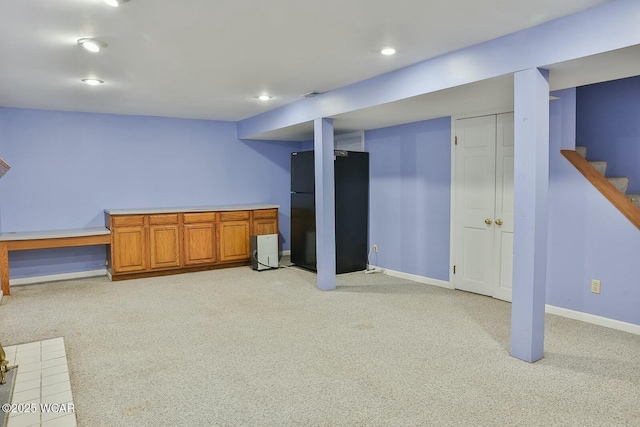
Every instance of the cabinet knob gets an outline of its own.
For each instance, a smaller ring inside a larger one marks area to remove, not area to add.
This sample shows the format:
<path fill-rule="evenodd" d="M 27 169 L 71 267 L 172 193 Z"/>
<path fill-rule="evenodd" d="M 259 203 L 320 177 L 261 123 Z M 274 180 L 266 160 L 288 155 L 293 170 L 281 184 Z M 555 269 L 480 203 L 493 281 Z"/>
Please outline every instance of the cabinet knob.
<path fill-rule="evenodd" d="M 500 219 L 496 219 L 495 224 L 499 226 L 501 226 L 503 223 L 504 222 Z"/>
<path fill-rule="evenodd" d="M 485 224 L 490 225 L 492 224 L 492 220 L 489 218 L 488 218 L 484 220 Z"/>

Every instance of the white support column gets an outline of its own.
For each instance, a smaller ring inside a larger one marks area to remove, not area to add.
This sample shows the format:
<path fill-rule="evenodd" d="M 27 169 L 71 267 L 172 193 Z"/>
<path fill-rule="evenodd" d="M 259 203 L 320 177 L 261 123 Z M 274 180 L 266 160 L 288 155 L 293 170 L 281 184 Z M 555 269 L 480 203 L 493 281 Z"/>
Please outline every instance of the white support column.
<path fill-rule="evenodd" d="M 515 199 L 513 278 L 511 331 L 511 355 L 528 362 L 535 362 L 543 357 L 546 279 L 549 161 L 549 87 L 547 70 L 533 68 L 514 73 L 515 103 L 514 118 L 515 153 L 514 186 Z"/>
<path fill-rule="evenodd" d="M 316 242 L 317 264 L 317 288 L 321 290 L 332 290 L 336 288 L 336 262 L 335 239 L 335 195 L 334 172 L 334 131 L 332 119 L 323 118 L 314 120 L 315 195 L 316 211 Z"/>

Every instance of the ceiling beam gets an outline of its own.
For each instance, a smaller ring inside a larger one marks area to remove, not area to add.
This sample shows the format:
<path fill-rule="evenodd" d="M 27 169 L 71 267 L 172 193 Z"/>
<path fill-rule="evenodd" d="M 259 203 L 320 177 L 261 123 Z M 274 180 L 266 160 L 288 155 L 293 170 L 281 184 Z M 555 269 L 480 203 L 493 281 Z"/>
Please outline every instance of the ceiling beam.
<path fill-rule="evenodd" d="M 242 120 L 238 122 L 238 137 L 242 139 L 259 138 L 263 133 L 312 121 L 322 117 L 329 117 L 483 80 L 537 67 L 545 67 L 550 65 L 640 44 L 640 33 L 637 28 L 640 17 L 640 3 L 636 0 L 618 0 L 489 41 L 453 52 L 334 90 L 310 99 L 303 100 Z"/>

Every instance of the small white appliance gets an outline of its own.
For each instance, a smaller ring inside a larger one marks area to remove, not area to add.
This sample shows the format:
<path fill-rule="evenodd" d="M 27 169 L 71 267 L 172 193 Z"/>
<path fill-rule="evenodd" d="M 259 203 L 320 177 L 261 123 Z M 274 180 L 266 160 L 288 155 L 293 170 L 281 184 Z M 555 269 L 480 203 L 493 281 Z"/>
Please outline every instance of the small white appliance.
<path fill-rule="evenodd" d="M 270 234 L 266 235 L 251 236 L 251 260 L 252 268 L 259 271 L 261 270 L 279 268 L 278 245 L 278 234 Z"/>

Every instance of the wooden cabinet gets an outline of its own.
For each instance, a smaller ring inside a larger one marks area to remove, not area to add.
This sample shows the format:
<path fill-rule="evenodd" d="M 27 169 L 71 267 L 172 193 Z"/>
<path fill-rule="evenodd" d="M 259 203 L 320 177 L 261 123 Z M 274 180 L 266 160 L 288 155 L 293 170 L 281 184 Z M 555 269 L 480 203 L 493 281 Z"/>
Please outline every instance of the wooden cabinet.
<path fill-rule="evenodd" d="M 253 212 L 253 222 L 252 235 L 278 234 L 278 209 L 265 209 L 263 210 L 257 210 Z"/>
<path fill-rule="evenodd" d="M 277 220 L 269 219 L 262 219 L 258 220 L 254 220 L 253 225 L 253 235 L 257 235 L 276 234 L 278 233 L 278 224 Z"/>
<path fill-rule="evenodd" d="M 147 270 L 147 256 L 146 229 L 142 226 L 125 226 L 112 229 L 112 274 L 140 272 Z"/>
<path fill-rule="evenodd" d="M 250 260 L 250 224 L 251 212 L 247 211 L 233 211 L 229 212 L 220 212 L 220 261 L 223 262 Z"/>
<path fill-rule="evenodd" d="M 213 222 L 191 223 L 185 223 L 184 228 L 184 262 L 185 266 L 199 265 L 204 264 L 212 264 L 217 261 L 216 238 L 216 224 Z"/>
<path fill-rule="evenodd" d="M 150 237 L 149 241 L 150 251 L 150 269 L 163 269 L 180 267 L 180 244 L 179 229 L 178 225 L 166 225 L 162 226 L 150 226 Z"/>
<path fill-rule="evenodd" d="M 250 260 L 250 244 L 249 240 L 250 236 L 249 229 L 250 224 L 248 220 L 242 220 L 238 221 L 230 221 L 222 222 L 220 226 L 220 239 L 221 255 L 220 259 L 222 262 L 246 260 Z"/>
<path fill-rule="evenodd" d="M 160 215 L 152 215 L 148 216 L 149 228 L 150 269 L 154 270 L 172 268 L 177 268 L 181 266 L 180 247 L 180 234 L 178 214 L 164 214 Z"/>
<path fill-rule="evenodd" d="M 166 213 L 143 215 L 106 215 L 106 226 L 111 229 L 112 241 L 109 257 L 111 265 L 109 269 L 114 280 L 138 276 L 202 270 L 230 265 L 239 265 L 248 263 L 250 259 L 250 234 L 278 234 L 278 209 L 257 209 L 214 212 L 192 212 Z"/>

